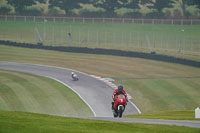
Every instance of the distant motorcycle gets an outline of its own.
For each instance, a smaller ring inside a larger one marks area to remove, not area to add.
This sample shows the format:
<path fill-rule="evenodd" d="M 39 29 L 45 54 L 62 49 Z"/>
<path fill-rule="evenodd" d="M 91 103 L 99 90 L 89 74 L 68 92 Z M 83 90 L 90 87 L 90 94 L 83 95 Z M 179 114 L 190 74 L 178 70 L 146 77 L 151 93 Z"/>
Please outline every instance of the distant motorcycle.
<path fill-rule="evenodd" d="M 73 72 L 72 71 L 72 76 L 71 74 L 73 81 L 78 81 L 79 79 L 77 75 Z"/>
<path fill-rule="evenodd" d="M 127 101 L 124 95 L 122 94 L 118 95 L 115 96 L 116 101 L 114 103 L 113 113 L 114 117 L 118 117 L 121 118 L 124 111 L 126 107 L 127 103 Z"/>

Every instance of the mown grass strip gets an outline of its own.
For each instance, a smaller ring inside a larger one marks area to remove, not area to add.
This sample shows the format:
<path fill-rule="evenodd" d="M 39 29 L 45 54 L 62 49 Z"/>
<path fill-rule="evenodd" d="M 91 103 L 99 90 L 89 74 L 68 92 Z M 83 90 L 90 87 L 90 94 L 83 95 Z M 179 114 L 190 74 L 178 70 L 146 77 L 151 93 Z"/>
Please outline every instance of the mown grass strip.
<path fill-rule="evenodd" d="M 92 113 L 85 103 L 70 89 L 54 80 L 46 78 L 25 73 L 21 73 L 17 72 L 0 70 L 0 96 L 1 100 L 0 109 L 3 110 L 20 111 L 40 113 L 56 115 L 65 116 L 92 116 Z"/>
<path fill-rule="evenodd" d="M 199 91 L 200 81 L 199 74 L 200 76 L 200 69 L 198 68 L 176 64 L 135 58 L 112 56 L 84 54 L 72 53 L 33 49 L 27 48 L 22 48 L 7 46 L 0 45 L 0 61 L 6 61 L 23 62 L 27 63 L 48 65 L 52 66 L 56 66 L 78 70 L 90 74 L 97 75 L 103 77 L 111 77 L 116 80 L 115 84 L 122 84 L 132 97 L 135 104 L 141 109 L 142 113 L 148 112 L 178 110 L 192 110 L 198 106 L 200 101 L 200 95 Z"/>

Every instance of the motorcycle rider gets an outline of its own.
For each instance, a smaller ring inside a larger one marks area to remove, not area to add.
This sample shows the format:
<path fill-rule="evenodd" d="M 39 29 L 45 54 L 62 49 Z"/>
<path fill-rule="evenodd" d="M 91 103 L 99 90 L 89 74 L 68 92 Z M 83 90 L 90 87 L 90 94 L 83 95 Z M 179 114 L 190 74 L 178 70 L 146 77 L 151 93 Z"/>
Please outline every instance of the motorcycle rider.
<path fill-rule="evenodd" d="M 78 80 L 78 79 L 77 75 L 73 72 L 71 72 L 71 76 L 73 80 Z"/>
<path fill-rule="evenodd" d="M 114 110 L 114 102 L 116 101 L 115 96 L 118 95 L 123 94 L 125 96 L 127 103 L 128 101 L 127 94 L 125 90 L 124 90 L 122 85 L 119 85 L 117 90 L 116 88 L 115 91 L 114 91 L 112 96 L 113 100 L 112 105 L 112 110 Z"/>

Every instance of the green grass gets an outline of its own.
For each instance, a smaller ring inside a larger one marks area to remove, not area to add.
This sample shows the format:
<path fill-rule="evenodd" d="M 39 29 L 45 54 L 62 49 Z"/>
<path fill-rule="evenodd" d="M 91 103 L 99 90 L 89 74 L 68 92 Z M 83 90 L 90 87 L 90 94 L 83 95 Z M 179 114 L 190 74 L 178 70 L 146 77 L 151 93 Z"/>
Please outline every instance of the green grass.
<path fill-rule="evenodd" d="M 200 105 L 200 69 L 198 68 L 182 65 L 142 59 L 114 56 L 97 55 L 59 52 L 53 51 L 33 49 L 26 48 L 22 48 L 7 46 L 0 45 L 0 61 L 6 61 L 23 62 L 37 64 L 41 64 L 69 68 L 96 75 L 104 77 L 111 77 L 115 79 L 117 84 L 122 84 L 128 92 L 133 98 L 134 103 L 140 108 L 143 113 L 152 112 L 162 111 L 183 110 L 193 110 Z"/>
<path fill-rule="evenodd" d="M 194 111 L 170 111 L 168 112 L 161 112 L 151 113 L 147 113 L 136 115 L 127 115 L 123 117 L 128 118 L 138 118 L 153 119 L 161 119 L 176 120 L 200 120 L 200 119 L 195 119 L 195 115 Z"/>
<path fill-rule="evenodd" d="M 54 80 L 46 78 L 25 73 L 21 73 L 17 72 L 0 70 L 0 110 L 21 111 L 27 112 L 31 112 L 47 114 L 65 116 L 93 116 L 92 113 L 86 104 L 70 89 Z"/>
<path fill-rule="evenodd" d="M 62 133 L 67 132 L 72 133 L 84 133 L 88 132 L 95 133 L 113 133 L 117 132 L 122 133 L 159 133 L 163 132 L 168 133 L 199 133 L 200 129 L 198 128 L 193 128 L 178 126 L 157 125 L 145 124 L 122 123 L 116 122 L 99 121 L 95 120 L 78 119 L 72 118 L 57 117 L 53 116 L 36 114 L 29 113 L 15 112 L 10 112 L 0 111 L 0 132 L 5 133 L 37 133 L 35 132 L 44 133 Z"/>
<path fill-rule="evenodd" d="M 174 78 L 154 79 L 148 78 L 150 79 L 143 79 L 127 80 L 123 80 L 117 81 L 124 85 L 127 90 L 131 95 L 132 96 L 134 101 L 139 107 L 143 112 L 155 112 L 169 110 L 194 110 L 200 103 L 199 96 L 200 98 L 200 88 L 199 90 L 200 84 L 200 77 L 196 78 Z"/>
<path fill-rule="evenodd" d="M 39 23 L 16 21 L 15 22 L 9 21 L 8 22 L 0 21 L 0 39 L 7 40 L 22 42 L 26 42 L 37 43 L 40 37 L 45 45 L 58 46 L 73 46 L 95 48 L 117 49 L 135 51 L 149 52 L 154 51 L 158 53 L 166 54 L 179 57 L 189 58 L 197 60 L 200 60 L 199 56 L 200 48 L 199 42 L 200 26 L 196 25 L 189 26 L 185 25 L 168 25 L 130 24 L 124 24 L 100 23 L 96 23 L 92 24 L 88 23 L 72 23 L 68 22 L 66 23 L 58 22 L 54 23 L 50 22 L 44 23 Z M 68 35 L 69 31 L 72 35 L 70 38 Z"/>

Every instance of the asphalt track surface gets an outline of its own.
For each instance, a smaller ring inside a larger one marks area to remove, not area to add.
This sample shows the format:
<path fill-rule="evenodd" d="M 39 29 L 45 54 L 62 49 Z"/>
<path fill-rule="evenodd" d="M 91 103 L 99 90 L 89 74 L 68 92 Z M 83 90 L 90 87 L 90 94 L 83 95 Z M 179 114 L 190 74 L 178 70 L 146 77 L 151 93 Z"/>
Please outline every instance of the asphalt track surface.
<path fill-rule="evenodd" d="M 84 73 L 76 71 L 74 72 L 78 74 L 79 80 L 77 81 L 73 81 L 71 77 L 71 72 L 75 70 L 58 67 L 34 64 L 30 64 L 11 62 L 0 62 L 0 69 L 7 70 L 30 73 L 54 79 L 64 84 L 69 87 L 80 96 L 80 97 L 89 107 L 93 113 L 94 117 L 87 117 L 83 116 L 83 118 L 89 119 L 104 120 L 108 121 L 125 122 L 139 123 L 156 124 L 160 124 L 175 125 L 184 126 L 195 127 L 200 128 L 200 121 L 193 121 L 171 120 L 167 120 L 137 119 L 120 118 L 122 119 L 111 118 L 113 117 L 111 106 L 112 99 L 111 97 L 113 92 L 113 88 L 108 85 L 104 82 Z M 125 111 L 124 114 L 137 114 L 140 112 L 137 107 L 133 104 L 129 102 Z"/>

